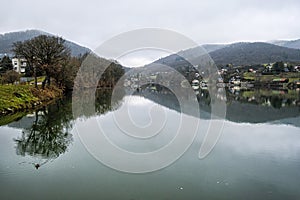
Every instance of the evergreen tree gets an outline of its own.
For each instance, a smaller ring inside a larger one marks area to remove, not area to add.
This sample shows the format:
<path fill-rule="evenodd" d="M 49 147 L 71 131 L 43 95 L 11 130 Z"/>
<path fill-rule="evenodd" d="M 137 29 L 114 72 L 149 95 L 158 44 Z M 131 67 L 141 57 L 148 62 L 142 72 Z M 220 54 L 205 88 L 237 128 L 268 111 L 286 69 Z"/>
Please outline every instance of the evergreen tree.
<path fill-rule="evenodd" d="M 13 69 L 12 60 L 7 56 L 5 56 L 1 59 L 0 64 L 0 73 L 4 73 L 9 70 L 12 70 Z"/>

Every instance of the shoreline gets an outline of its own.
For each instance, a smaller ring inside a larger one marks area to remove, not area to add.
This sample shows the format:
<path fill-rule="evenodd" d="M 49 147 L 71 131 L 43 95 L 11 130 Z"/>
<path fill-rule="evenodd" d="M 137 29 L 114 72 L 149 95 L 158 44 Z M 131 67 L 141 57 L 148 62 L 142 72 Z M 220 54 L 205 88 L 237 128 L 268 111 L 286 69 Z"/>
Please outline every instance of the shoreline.
<path fill-rule="evenodd" d="M 44 89 L 39 88 L 37 89 L 32 86 L 28 85 L 2 85 L 0 88 L 0 93 L 3 98 L 4 94 L 7 97 L 0 100 L 0 118 L 13 115 L 19 112 L 25 112 L 50 103 L 54 100 L 63 97 L 63 90 L 53 86 L 48 87 Z"/>

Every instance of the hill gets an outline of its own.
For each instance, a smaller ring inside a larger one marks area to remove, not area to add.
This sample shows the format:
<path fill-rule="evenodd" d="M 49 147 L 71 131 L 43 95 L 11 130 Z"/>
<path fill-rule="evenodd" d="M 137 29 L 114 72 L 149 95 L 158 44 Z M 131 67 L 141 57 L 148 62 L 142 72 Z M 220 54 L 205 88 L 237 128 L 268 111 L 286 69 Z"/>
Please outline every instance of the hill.
<path fill-rule="evenodd" d="M 37 30 L 29 30 L 25 31 L 13 32 L 2 34 L 0 36 L 0 54 L 7 54 L 11 55 L 12 53 L 12 44 L 18 41 L 23 41 L 28 40 L 40 35 L 47 35 L 51 36 L 52 34 L 45 32 Z M 85 47 L 83 47 L 73 42 L 66 40 L 66 45 L 71 51 L 71 55 L 73 56 L 77 56 L 85 54 L 86 52 L 90 52 L 91 50 Z"/>
<path fill-rule="evenodd" d="M 209 54 L 214 61 L 217 66 L 223 66 L 228 64 L 241 65 L 252 65 L 266 63 L 271 63 L 279 61 L 290 62 L 300 62 L 300 49 L 295 49 L 289 48 L 267 43 L 259 42 L 253 43 L 236 43 L 229 45 L 215 45 L 217 46 L 209 45 L 203 45 L 203 47 Z M 181 58 L 180 55 L 184 55 L 188 57 L 195 57 L 197 53 L 201 47 L 197 47 L 179 52 L 177 54 L 173 54 L 155 61 L 154 63 L 158 63 L 165 64 L 172 67 L 176 68 L 183 65 L 187 66 L 188 62 Z"/>
<path fill-rule="evenodd" d="M 299 49 L 300 49 L 300 39 L 296 40 L 290 41 L 288 41 L 282 45 L 282 46 L 290 48 Z"/>
<path fill-rule="evenodd" d="M 300 62 L 300 50 L 288 48 L 267 43 L 259 42 L 254 43 L 235 43 L 218 50 L 211 52 L 210 55 L 214 61 L 218 65 L 225 65 L 231 63 L 235 65 L 249 65 L 267 63 L 271 63 L 279 61 L 290 62 Z"/>
<path fill-rule="evenodd" d="M 300 49 L 300 39 L 296 40 L 279 40 L 269 41 L 269 43 L 284 47 L 296 49 Z"/>
<path fill-rule="evenodd" d="M 223 48 L 227 46 L 228 45 L 222 44 L 205 44 L 201 46 L 209 53 Z"/>

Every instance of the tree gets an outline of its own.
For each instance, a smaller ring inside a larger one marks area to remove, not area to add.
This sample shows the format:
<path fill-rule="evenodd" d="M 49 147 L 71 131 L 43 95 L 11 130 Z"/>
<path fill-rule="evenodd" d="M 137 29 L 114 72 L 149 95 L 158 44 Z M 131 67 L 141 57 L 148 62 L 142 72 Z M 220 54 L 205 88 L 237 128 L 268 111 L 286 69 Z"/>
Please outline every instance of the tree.
<path fill-rule="evenodd" d="M 37 87 L 37 69 L 41 69 L 46 76 L 43 82 L 42 87 L 44 88 L 46 84 L 50 85 L 51 78 L 56 76 L 60 73 L 62 64 L 70 57 L 70 51 L 64 44 L 65 40 L 60 37 L 50 36 L 45 35 L 41 35 L 32 39 L 22 42 L 18 42 L 13 44 L 13 50 L 18 57 L 24 57 L 28 61 L 29 65 L 33 65 L 34 72 L 33 72 L 35 80 L 35 87 Z"/>
<path fill-rule="evenodd" d="M 288 64 L 287 67 L 290 72 L 295 72 L 295 66 L 291 64 Z"/>
<path fill-rule="evenodd" d="M 80 58 L 72 57 L 71 58 L 61 65 L 61 69 L 60 73 L 56 76 L 55 77 L 56 84 L 68 91 L 73 89 L 74 81 L 81 64 L 81 62 Z"/>
<path fill-rule="evenodd" d="M 5 75 L 4 73 L 2 77 L 2 82 L 6 83 L 10 83 L 12 84 L 19 80 L 20 78 L 20 77 L 19 73 L 18 73 L 13 70 L 8 70 L 10 71 L 6 71 Z"/>
<path fill-rule="evenodd" d="M 13 68 L 12 62 L 10 58 L 8 56 L 4 56 L 1 60 L 0 65 L 0 73 L 4 73 L 9 70 L 12 70 Z"/>
<path fill-rule="evenodd" d="M 107 68 L 106 68 L 99 81 L 98 86 L 103 87 L 113 88 L 121 77 L 124 75 L 124 70 L 120 64 L 113 62 L 111 62 Z"/>
<path fill-rule="evenodd" d="M 280 73 L 278 72 L 283 72 L 284 70 L 284 63 L 282 62 L 277 62 L 273 64 L 273 67 L 272 67 L 274 71 Z"/>

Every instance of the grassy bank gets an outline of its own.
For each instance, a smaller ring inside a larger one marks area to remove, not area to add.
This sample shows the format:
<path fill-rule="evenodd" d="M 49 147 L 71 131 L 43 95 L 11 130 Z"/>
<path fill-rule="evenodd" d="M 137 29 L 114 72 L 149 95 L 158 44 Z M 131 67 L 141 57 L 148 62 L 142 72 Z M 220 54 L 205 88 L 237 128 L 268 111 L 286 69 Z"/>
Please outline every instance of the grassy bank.
<path fill-rule="evenodd" d="M 0 85 L 0 116 L 10 114 L 21 111 L 27 110 L 48 102 L 54 99 L 62 96 L 63 92 L 63 91 L 59 89 L 54 86 L 52 86 L 43 90 L 39 88 L 39 89 L 34 88 L 34 86 L 28 85 Z"/>
<path fill-rule="evenodd" d="M 300 73 L 290 73 L 292 72 L 283 73 L 275 75 L 261 75 L 256 77 L 256 75 L 250 72 L 245 72 L 243 75 L 244 78 L 248 80 L 256 80 L 260 82 L 272 82 L 273 79 L 284 78 L 288 78 L 290 83 L 300 79 Z"/>

